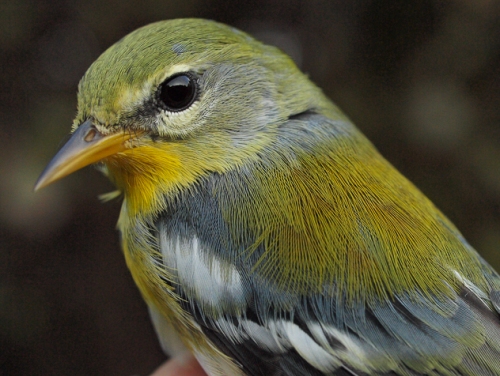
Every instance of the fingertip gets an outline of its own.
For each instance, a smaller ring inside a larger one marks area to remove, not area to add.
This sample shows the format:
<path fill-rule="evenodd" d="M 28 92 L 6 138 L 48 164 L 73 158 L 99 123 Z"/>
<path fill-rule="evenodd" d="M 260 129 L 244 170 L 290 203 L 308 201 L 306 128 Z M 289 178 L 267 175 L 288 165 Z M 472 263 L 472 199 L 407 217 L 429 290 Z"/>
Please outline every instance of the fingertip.
<path fill-rule="evenodd" d="M 187 361 L 185 359 L 181 360 L 174 358 L 166 362 L 153 372 L 152 376 L 207 376 L 203 369 L 195 358 L 192 358 Z"/>

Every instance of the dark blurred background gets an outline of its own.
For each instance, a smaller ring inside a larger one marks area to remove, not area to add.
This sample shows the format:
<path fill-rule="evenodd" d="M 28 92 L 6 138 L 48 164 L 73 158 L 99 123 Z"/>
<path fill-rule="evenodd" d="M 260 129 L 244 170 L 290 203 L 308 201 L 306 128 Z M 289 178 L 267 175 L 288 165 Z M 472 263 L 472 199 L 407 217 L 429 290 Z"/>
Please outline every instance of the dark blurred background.
<path fill-rule="evenodd" d="M 500 2 L 488 0 L 384 0 L 380 1 L 342 0 L 305 1 L 289 0 L 212 0 L 154 1 L 115 0 L 65 1 L 7 0 L 0 3 L 0 166 L 2 173 L 0 189 L 0 375 L 147 375 L 164 359 L 148 319 L 147 311 L 126 269 L 115 229 L 120 203 L 100 204 L 97 195 L 114 189 L 105 178 L 89 167 L 35 194 L 32 190 L 35 180 L 68 134 L 76 104 L 76 87 L 80 77 L 104 49 L 135 28 L 154 21 L 182 17 L 200 17 L 214 19 L 241 28 L 264 41 L 281 47 L 355 122 L 388 159 L 428 195 L 444 211 L 485 258 L 499 270 L 500 210 Z"/>

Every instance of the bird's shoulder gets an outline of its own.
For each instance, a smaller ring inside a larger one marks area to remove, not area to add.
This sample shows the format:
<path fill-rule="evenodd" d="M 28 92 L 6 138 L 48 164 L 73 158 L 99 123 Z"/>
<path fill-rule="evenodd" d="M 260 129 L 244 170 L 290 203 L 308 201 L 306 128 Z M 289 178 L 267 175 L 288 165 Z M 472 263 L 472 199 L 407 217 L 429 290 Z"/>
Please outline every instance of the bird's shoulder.
<path fill-rule="evenodd" d="M 498 275 L 490 274 L 491 291 L 484 291 L 465 279 L 461 291 L 449 290 L 441 296 L 427 296 L 423 294 L 398 294 L 389 300 L 346 304 L 345 297 L 336 296 L 326 289 L 322 294 L 298 295 L 286 294 L 276 288 L 260 285 L 238 267 L 225 265 L 220 259 L 208 259 L 200 241 L 177 238 L 172 242 L 164 237 L 160 249 L 171 254 L 164 258 L 165 266 L 177 270 L 175 279 L 170 282 L 179 295 L 179 306 L 189 315 L 213 346 L 232 359 L 249 375 L 424 375 L 428 374 L 493 375 L 500 373 L 500 321 L 498 309 Z M 493 273 L 489 267 L 485 272 Z"/>

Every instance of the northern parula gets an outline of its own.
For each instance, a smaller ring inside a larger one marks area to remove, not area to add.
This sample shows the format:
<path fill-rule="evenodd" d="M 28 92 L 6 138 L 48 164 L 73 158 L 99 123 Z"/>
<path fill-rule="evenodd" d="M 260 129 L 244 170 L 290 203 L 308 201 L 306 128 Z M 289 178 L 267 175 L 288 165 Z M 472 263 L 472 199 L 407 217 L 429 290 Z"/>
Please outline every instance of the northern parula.
<path fill-rule="evenodd" d="M 97 163 L 124 197 L 118 224 L 127 265 L 150 310 L 152 319 L 164 350 L 175 357 L 191 351 L 209 375 L 500 375 L 500 277 L 471 247 L 451 222 L 414 186 L 386 161 L 340 110 L 279 49 L 262 44 L 241 31 L 216 22 L 197 19 L 182 19 L 155 23 L 132 32 L 107 50 L 91 65 L 79 84 L 78 111 L 69 140 L 38 179 L 38 189 L 87 165 Z"/>

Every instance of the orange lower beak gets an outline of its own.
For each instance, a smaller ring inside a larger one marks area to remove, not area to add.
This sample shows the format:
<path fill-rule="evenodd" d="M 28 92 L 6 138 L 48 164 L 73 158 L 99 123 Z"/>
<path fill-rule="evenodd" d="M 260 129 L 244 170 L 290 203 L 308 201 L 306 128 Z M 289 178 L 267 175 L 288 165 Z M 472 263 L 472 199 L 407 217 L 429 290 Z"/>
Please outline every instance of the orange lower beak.
<path fill-rule="evenodd" d="M 34 190 L 36 191 L 84 167 L 127 149 L 127 141 L 136 136 L 122 132 L 115 133 L 108 135 L 102 135 L 92 124 L 90 120 L 87 120 L 77 128 L 69 140 L 59 151 L 46 167 L 36 182 Z"/>

